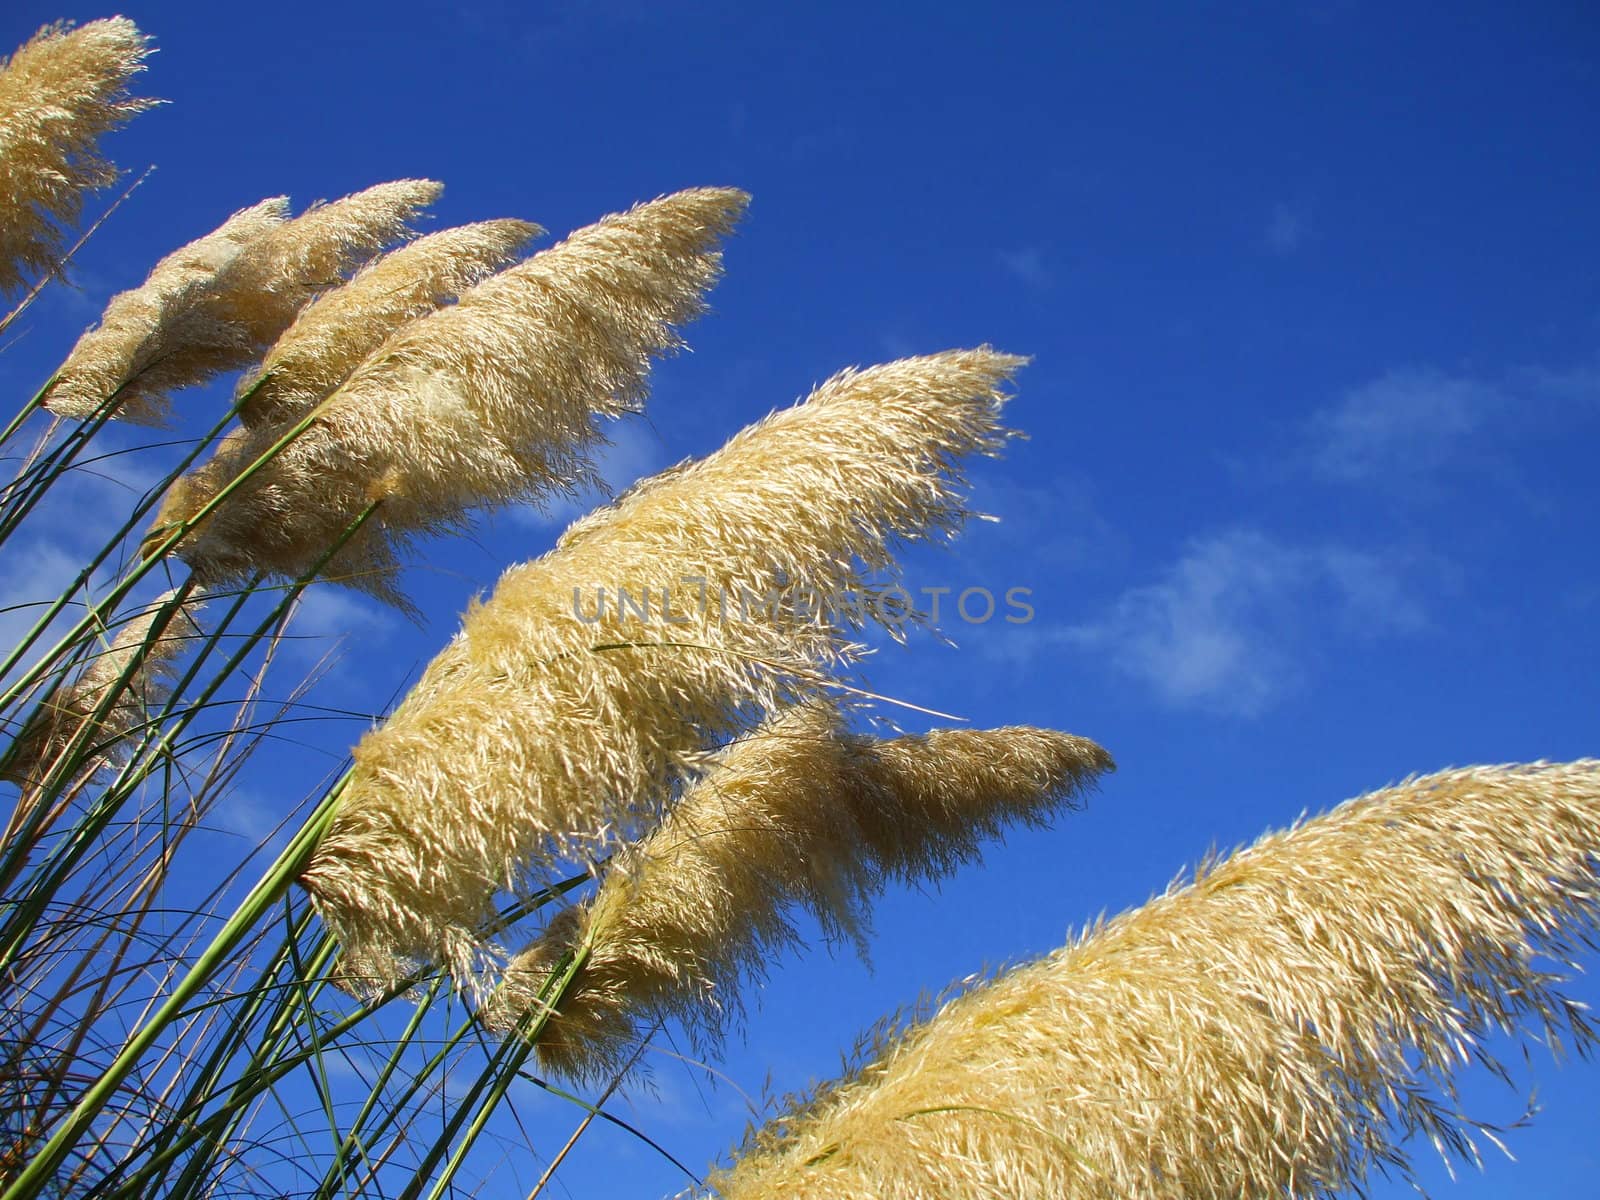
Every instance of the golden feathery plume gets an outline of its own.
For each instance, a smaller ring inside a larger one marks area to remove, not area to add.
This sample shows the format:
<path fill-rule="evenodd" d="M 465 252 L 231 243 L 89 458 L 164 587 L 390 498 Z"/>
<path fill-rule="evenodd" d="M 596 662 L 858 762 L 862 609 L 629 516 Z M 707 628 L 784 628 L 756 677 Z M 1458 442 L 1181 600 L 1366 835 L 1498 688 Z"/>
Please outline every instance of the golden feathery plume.
<path fill-rule="evenodd" d="M 888 1044 L 853 1079 L 834 1085 L 748 1137 L 740 1159 L 709 1182 L 723 1200 L 847 1200 L 1098 1197 L 1325 1197 L 1359 1186 L 1374 1167 L 1404 1167 L 1403 1137 L 1420 1131 L 1441 1147 L 1472 1154 L 1463 1119 L 1430 1098 L 1496 1029 L 1591 1041 L 1593 1033 L 1534 956 L 1563 957 L 1594 934 L 1600 907 L 1594 856 L 1600 844 L 1600 760 L 1451 770 L 1369 795 L 1203 869 L 1194 882 L 1089 931 L 1062 950 L 971 991 Z"/>
<path fill-rule="evenodd" d="M 87 770 L 97 770 L 116 763 L 127 750 L 126 736 L 141 727 L 166 698 L 171 665 L 189 642 L 201 636 L 193 617 L 200 607 L 199 602 L 174 607 L 158 635 L 153 629 L 177 593 L 170 591 L 152 600 L 144 610 L 129 619 L 68 685 L 58 690 L 23 726 L 12 748 L 2 777 L 24 786 L 43 778 L 98 709 L 142 652 L 143 657 L 82 745 Z"/>
<path fill-rule="evenodd" d="M 98 154 L 97 139 L 159 102 L 127 95 L 127 85 L 149 52 L 149 41 L 128 18 L 95 20 L 73 30 L 65 22 L 46 26 L 0 65 L 0 294 L 16 291 L 32 277 L 57 267 L 64 243 L 64 230 L 81 220 L 83 193 L 110 185 L 117 177 L 116 167 Z"/>
<path fill-rule="evenodd" d="M 561 912 L 534 944 L 513 959 L 482 1017 L 489 1027 L 507 1031 L 535 1004 L 555 965 L 571 950 L 586 956 L 537 1043 L 543 1066 L 571 1078 L 612 1076 L 630 1059 L 641 1026 L 661 1018 L 681 1019 L 707 1046 L 718 1042 L 744 976 L 760 976 L 765 962 L 796 939 L 786 909 L 803 904 L 832 932 L 862 940 L 866 903 L 890 879 L 914 882 L 938 878 L 978 855 L 980 844 L 1014 822 L 1040 823 L 1114 766 L 1107 752 L 1087 739 L 1039 729 L 952 730 L 882 740 L 845 733 L 830 706 L 808 705 L 785 712 L 727 750 L 706 777 L 687 790 L 654 832 L 619 855 L 594 898 Z"/>
<path fill-rule="evenodd" d="M 345 273 L 409 234 L 409 223 L 441 192 L 442 184 L 408 180 L 376 186 L 287 220 L 287 199 L 272 198 L 235 214 L 216 231 L 161 259 L 142 285 L 112 298 L 99 324 L 82 335 L 58 373 L 45 405 L 56 414 L 83 419 L 111 401 L 117 419 L 155 425 L 165 420 L 170 393 L 253 363 L 288 327 L 297 313 L 319 292 L 338 285 Z"/>
<path fill-rule="evenodd" d="M 276 196 L 235 213 L 215 231 L 161 258 L 140 286 L 113 296 L 97 326 L 82 334 L 63 366 L 45 404 L 53 413 L 81 419 L 89 417 L 112 397 L 118 417 L 140 423 L 157 423 L 165 416 L 168 394 L 236 366 L 245 350 L 238 331 L 217 316 L 204 299 L 226 267 L 245 249 L 288 221 L 288 198 Z"/>
<path fill-rule="evenodd" d="M 889 567 L 894 542 L 950 532 L 963 516 L 960 459 L 999 448 L 1002 387 L 1024 360 L 981 348 L 949 352 L 838 375 L 798 405 L 755 424 L 703 461 L 669 470 L 575 525 L 549 555 L 506 572 L 491 599 L 468 612 L 460 631 L 390 718 L 360 743 L 342 808 L 302 879 L 359 968 L 378 980 L 404 972 L 407 960 L 445 961 L 463 975 L 481 951 L 471 931 L 492 912 L 493 893 L 543 875 L 562 856 L 595 853 L 653 816 L 696 755 L 749 727 L 759 713 L 818 690 L 849 649 L 842 632 L 850 613 L 816 616 L 808 600 L 866 589 L 864 573 Z"/>
<path fill-rule="evenodd" d="M 720 275 L 719 243 L 741 215 L 748 197 L 733 189 L 692 189 L 613 215 L 462 293 L 459 301 L 400 326 L 319 406 L 313 425 L 248 480 L 177 551 L 203 579 L 217 584 L 264 571 L 292 579 L 310 568 L 372 502 L 382 501 L 378 515 L 327 565 L 324 574 L 395 602 L 396 551 L 409 535 L 458 524 L 472 508 L 568 491 L 592 473 L 587 453 L 600 439 L 598 421 L 634 408 L 643 397 L 651 359 L 680 344 L 675 327 L 702 311 L 702 294 Z M 281 425 L 265 425 L 232 438 L 166 498 L 154 524 L 157 530 L 187 519 L 263 456 L 285 432 Z"/>
<path fill-rule="evenodd" d="M 429 180 L 407 179 L 375 185 L 333 202 L 315 204 L 294 219 L 275 228 L 227 265 L 208 299 L 221 319 L 240 330 L 254 357 L 267 349 L 288 329 L 298 313 L 320 293 L 340 286 L 351 272 L 378 255 L 385 248 L 413 237 L 412 225 L 443 192 L 443 184 Z"/>
<path fill-rule="evenodd" d="M 370 353 L 401 325 L 460 296 L 463 291 L 515 261 L 542 229 L 531 222 L 509 219 L 480 222 L 431 234 L 389 253 L 366 266 L 346 284 L 322 295 L 302 310 L 259 365 L 241 380 L 235 392 L 241 401 L 240 420 L 250 426 L 294 423 L 332 393 Z"/>

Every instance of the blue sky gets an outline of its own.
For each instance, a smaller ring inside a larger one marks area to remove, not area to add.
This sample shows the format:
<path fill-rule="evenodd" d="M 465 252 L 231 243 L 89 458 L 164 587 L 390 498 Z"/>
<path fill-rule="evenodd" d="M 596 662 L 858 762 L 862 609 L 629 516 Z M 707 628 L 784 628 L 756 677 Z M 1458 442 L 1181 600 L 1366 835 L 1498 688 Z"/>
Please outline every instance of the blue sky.
<path fill-rule="evenodd" d="M 172 101 L 106 143 L 121 166 L 159 168 L 83 254 L 76 293 L 54 292 L 0 357 L 0 388 L 21 401 L 113 292 L 138 282 L 154 259 L 261 196 L 334 197 L 391 177 L 431 176 L 447 183 L 438 223 L 519 215 L 560 234 L 635 201 L 694 184 L 736 184 L 755 197 L 707 316 L 687 331 L 693 351 L 659 367 L 647 418 L 622 426 L 607 469 L 617 483 L 700 452 L 844 366 L 984 342 L 1031 356 L 1009 418 L 1030 437 L 976 472 L 976 505 L 1002 519 L 973 525 L 953 551 L 909 556 L 913 585 L 1033 589 L 1028 625 L 945 623 L 955 648 L 925 638 L 881 653 L 869 672 L 873 688 L 986 725 L 1031 722 L 1095 736 L 1121 765 L 1089 807 L 1048 832 L 1020 833 L 934 894 L 892 894 L 878 908 L 872 968 L 822 949 L 777 963 L 717 1088 L 661 1055 L 655 1090 L 618 1103 L 679 1157 L 698 1168 L 739 1135 L 745 1092 L 803 1087 L 884 1012 L 982 968 L 1048 951 L 1084 920 L 1140 902 L 1198 856 L 1410 774 L 1453 765 L 1595 754 L 1599 391 L 1600 20 L 1585 3 L 1116 5 L 472 3 L 449 9 L 402 0 L 384 5 L 129 5 L 160 46 L 140 90 Z M 557 522 L 513 512 L 466 541 L 430 545 L 409 581 L 428 616 L 422 629 L 340 594 L 312 606 L 316 632 L 360 632 L 329 684 L 352 707 L 378 708 L 447 637 L 468 597 L 554 540 Z M 1439 1195 L 1576 1194 L 1593 1185 L 1599 1073 L 1538 1054 L 1524 1079 L 1546 1110 L 1478 1175 L 1451 1186 L 1418 1150 Z M 617 1130 L 590 1132 L 562 1177 L 571 1195 L 655 1197 L 681 1187 L 682 1176 Z M 14 46 L 46 19 L 111 15 L 23 2 L 0 16 L 0 42 Z M 529 1128 L 546 1153 L 566 1137 L 572 1110 L 532 1097 Z M 1512 1120 L 1527 1097 L 1475 1084 L 1464 1093 L 1475 1116 Z M 65 528 L 2 586 L 75 552 Z M 314 737 L 336 755 L 360 729 L 334 725 Z M 217 411 L 218 389 L 182 401 L 196 422 Z M 258 779 L 248 799 L 257 818 L 280 800 Z"/>

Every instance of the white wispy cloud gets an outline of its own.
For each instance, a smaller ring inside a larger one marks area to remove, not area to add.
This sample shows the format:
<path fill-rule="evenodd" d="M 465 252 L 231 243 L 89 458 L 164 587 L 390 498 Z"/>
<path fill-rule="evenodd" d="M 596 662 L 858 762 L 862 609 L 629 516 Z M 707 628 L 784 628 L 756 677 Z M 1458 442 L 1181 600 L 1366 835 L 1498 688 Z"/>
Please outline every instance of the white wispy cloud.
<path fill-rule="evenodd" d="M 1290 255 L 1301 247 L 1309 233 L 1308 223 L 1304 216 L 1286 205 L 1280 204 L 1273 209 L 1262 236 L 1266 248 L 1273 253 L 1282 256 Z"/>
<path fill-rule="evenodd" d="M 1525 476 L 1518 463 L 1518 449 L 1541 438 L 1565 437 L 1600 412 L 1600 366 L 1582 364 L 1572 367 L 1523 366 L 1488 374 L 1453 373 L 1430 367 L 1398 367 L 1346 391 L 1332 403 L 1314 412 L 1301 428 L 1301 446 L 1291 460 L 1326 481 L 1398 490 L 1433 486 L 1444 473 L 1470 467 L 1479 481 L 1489 475 L 1508 482 Z"/>
<path fill-rule="evenodd" d="M 1364 482 L 1381 477 L 1397 481 L 1420 479 L 1459 454 L 1504 409 L 1508 398 L 1499 385 L 1466 376 L 1454 376 L 1427 367 L 1394 370 L 1346 392 L 1338 401 L 1314 414 L 1307 426 L 1310 463 L 1320 476 L 1342 482 Z"/>
<path fill-rule="evenodd" d="M 298 600 L 290 630 L 294 636 L 316 642 L 326 643 L 360 634 L 379 632 L 395 628 L 399 622 L 393 612 L 350 592 L 315 584 L 306 590 Z"/>
<path fill-rule="evenodd" d="M 1036 245 L 1013 250 L 1002 250 L 997 253 L 997 258 L 1002 268 L 1012 276 L 1030 287 L 1041 290 L 1048 288 L 1053 283 L 1054 277 L 1046 262 L 1042 249 Z"/>
<path fill-rule="evenodd" d="M 1100 618 L 1072 626 L 1036 629 L 1029 638 L 1007 637 L 1006 652 L 1037 657 L 1041 650 L 1070 648 L 1103 659 L 1113 670 L 1149 691 L 1162 703 L 1243 716 L 1258 715 L 1304 683 L 1330 634 L 1358 638 L 1413 632 L 1427 627 L 1427 612 L 1413 579 L 1414 567 L 1401 557 L 1336 546 L 1293 547 L 1255 530 L 1237 529 L 1196 540 L 1155 581 L 1126 589 Z"/>
<path fill-rule="evenodd" d="M 0 652 L 9 653 L 44 614 L 49 601 L 67 588 L 83 566 L 79 555 L 56 542 L 16 538 L 6 549 L 6 567 L 0 578 Z M 48 633 L 36 646 L 36 651 L 51 645 Z M 52 626 L 52 632 L 59 631 L 65 619 Z"/>

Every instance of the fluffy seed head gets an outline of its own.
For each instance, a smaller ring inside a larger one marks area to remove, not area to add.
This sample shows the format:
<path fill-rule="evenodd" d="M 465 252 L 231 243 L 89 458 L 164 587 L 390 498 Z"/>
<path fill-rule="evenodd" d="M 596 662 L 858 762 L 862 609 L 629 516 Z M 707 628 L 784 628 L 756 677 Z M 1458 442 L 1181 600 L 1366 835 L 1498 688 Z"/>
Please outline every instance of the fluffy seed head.
<path fill-rule="evenodd" d="M 149 52 L 149 41 L 128 18 L 97 19 L 73 30 L 66 22 L 46 26 L 8 58 L 0 61 L 0 295 L 18 290 L 31 278 L 56 267 L 65 242 L 64 230 L 80 221 L 84 192 L 110 185 L 118 177 L 115 167 L 98 154 L 97 139 L 159 102 L 127 95 L 127 85 Z"/>
<path fill-rule="evenodd" d="M 429 181 L 402 181 L 374 187 L 289 219 L 286 198 L 270 199 L 237 213 L 218 230 L 162 259 L 140 287 L 113 297 L 99 325 L 83 334 L 62 367 L 45 403 L 51 411 L 74 418 L 87 418 L 113 397 L 117 419 L 156 425 L 165 419 L 170 393 L 251 363 L 290 325 L 296 313 L 320 291 L 337 285 L 344 273 L 408 234 L 408 224 L 443 188 Z"/>
<path fill-rule="evenodd" d="M 709 1046 L 717 1043 L 744 976 L 760 976 L 765 963 L 795 939 L 787 910 L 802 904 L 830 930 L 861 940 L 867 903 L 890 878 L 913 882 L 938 878 L 978 854 L 980 843 L 1013 822 L 1038 823 L 1069 802 L 1113 763 L 1103 749 L 1086 739 L 1039 729 L 951 730 L 889 740 L 849 735 L 826 705 L 807 705 L 774 719 L 723 753 L 709 773 L 679 799 L 656 830 L 619 856 L 593 900 L 562 912 L 535 943 L 510 962 L 502 985 L 482 1014 L 488 1026 L 508 1031 L 533 1004 L 563 952 L 582 947 L 588 954 L 537 1044 L 544 1067 L 569 1077 L 598 1078 L 613 1074 L 628 1061 L 640 1028 L 661 1017 L 680 1019 Z"/>
<path fill-rule="evenodd" d="M 852 1079 L 827 1089 L 748 1138 L 740 1159 L 709 1181 L 723 1200 L 848 1200 L 1090 1197 L 1230 1198 L 1244 1196 L 1323 1197 L 1347 1193 L 1379 1166 L 1404 1166 L 1403 1136 L 1420 1131 L 1441 1147 L 1462 1145 L 1459 1119 L 1429 1098 L 1492 1029 L 1526 1029 L 1590 1042 L 1590 1031 L 1534 960 L 1593 937 L 1600 908 L 1594 861 L 1600 842 L 1600 761 L 1474 768 L 1418 778 L 1354 802 L 1203 869 L 1192 883 L 1088 932 L 1065 948 L 964 995 L 888 1044 Z"/>
<path fill-rule="evenodd" d="M 353 957 L 382 979 L 414 957 L 464 968 L 479 951 L 473 930 L 490 912 L 494 891 L 541 877 L 561 856 L 593 854 L 652 818 L 694 757 L 790 699 L 815 693 L 849 650 L 841 624 L 787 603 L 799 587 L 827 595 L 866 585 L 865 572 L 888 567 L 894 542 L 950 531 L 961 516 L 960 459 L 999 447 L 1001 387 L 1023 360 L 983 349 L 951 352 L 838 375 L 801 404 L 750 427 L 713 455 L 647 482 L 572 528 L 548 556 L 509 571 L 386 723 L 362 740 L 342 811 L 303 878 Z M 618 589 L 650 605 L 650 620 L 615 599 Z"/>
<path fill-rule="evenodd" d="M 702 310 L 702 294 L 721 272 L 718 245 L 742 212 L 747 196 L 731 189 L 693 189 L 606 218 L 554 247 L 465 291 L 458 302 L 399 326 L 321 406 L 311 428 L 251 480 L 179 551 L 202 578 L 219 583 L 262 571 L 292 578 L 306 571 L 373 500 L 383 501 L 378 515 L 328 567 L 328 575 L 393 601 L 398 550 L 411 535 L 459 524 L 471 509 L 572 489 L 592 472 L 587 453 L 599 439 L 598 422 L 635 406 L 644 394 L 650 360 L 678 344 L 675 326 Z M 284 429 L 267 424 L 226 444 L 186 489 L 183 506 L 169 501 L 157 524 L 186 518 L 269 449 Z"/>
<path fill-rule="evenodd" d="M 298 312 L 320 293 L 339 286 L 349 274 L 389 246 L 412 237 L 412 225 L 441 194 L 444 186 L 436 181 L 411 179 L 378 184 L 333 202 L 315 204 L 293 220 L 275 228 L 227 265 L 217 280 L 210 302 L 222 319 L 239 329 L 255 357 L 287 330 Z"/>
<path fill-rule="evenodd" d="M 187 604 L 173 609 L 159 630 L 155 628 L 176 593 L 167 591 L 123 625 L 71 682 L 57 691 L 19 732 L 3 777 L 24 786 L 43 778 L 141 653 L 145 655 L 85 741 L 80 743 L 80 752 L 88 751 L 87 770 L 97 770 L 116 763 L 129 747 L 121 739 L 144 724 L 166 698 L 166 679 L 171 665 L 189 642 L 201 635 L 193 617 L 201 605 Z"/>
<path fill-rule="evenodd" d="M 46 402 L 50 410 L 67 417 L 88 418 L 113 397 L 117 417 L 137 423 L 159 423 L 166 415 L 168 394 L 238 365 L 249 353 L 240 331 L 218 315 L 206 299 L 222 272 L 247 248 L 258 243 L 289 219 L 287 197 L 267 199 L 232 215 L 219 229 L 169 254 L 155 265 L 143 285 L 112 297 L 98 325 L 82 335 L 63 364 Z"/>
<path fill-rule="evenodd" d="M 238 384 L 241 420 L 249 426 L 290 424 L 306 414 L 331 393 L 402 324 L 450 302 L 468 288 L 515 261 L 525 246 L 542 232 L 536 224 L 517 220 L 493 220 L 441 231 L 390 252 L 359 271 L 348 284 L 325 293 L 302 310 L 260 364 Z"/>

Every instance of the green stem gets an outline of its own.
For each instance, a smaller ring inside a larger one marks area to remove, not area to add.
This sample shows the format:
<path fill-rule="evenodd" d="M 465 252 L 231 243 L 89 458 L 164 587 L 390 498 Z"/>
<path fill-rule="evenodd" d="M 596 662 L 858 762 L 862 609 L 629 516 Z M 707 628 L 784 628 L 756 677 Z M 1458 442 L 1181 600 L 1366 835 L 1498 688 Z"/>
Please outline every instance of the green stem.
<path fill-rule="evenodd" d="M 244 486 L 252 477 L 314 423 L 318 414 L 312 413 L 295 424 L 244 470 L 186 520 L 166 527 L 149 538 L 139 563 L 115 585 L 107 597 L 89 609 L 77 623 L 51 650 L 0 697 L 0 707 L 7 705 L 33 685 L 58 658 L 104 620 L 142 579 L 164 561 L 166 555 L 176 548 L 186 536 Z M 114 540 L 80 578 L 80 584 L 104 558 L 155 500 L 154 493 L 151 499 L 137 510 Z M 35 629 L 40 631 L 64 607 L 68 592 L 64 592 Z M 0 667 L 0 677 L 9 671 L 38 634 L 32 634 L 27 642 Z M 229 417 L 250 398 L 248 393 L 230 411 Z M 356 519 L 359 525 L 373 510 L 375 503 Z M 214 438 L 221 428 L 220 424 L 210 436 Z M 187 462 L 200 453 L 197 449 Z"/>
<path fill-rule="evenodd" d="M 141 1200 L 154 1192 L 153 1180 L 159 1180 L 174 1160 L 205 1142 L 210 1149 L 195 1157 L 208 1167 L 225 1140 L 224 1131 L 237 1125 L 239 1117 L 252 1102 L 307 1062 L 315 1050 L 331 1046 L 393 1000 L 409 992 L 425 975 L 418 971 L 323 1030 L 315 1033 L 286 1059 L 271 1061 L 278 1051 L 271 1039 L 279 1035 L 262 1035 L 262 1045 L 272 1048 L 265 1054 L 259 1049 L 218 1111 L 202 1119 L 200 1114 L 212 1096 L 196 1095 L 170 1115 L 162 1135 L 152 1144 L 132 1147 L 123 1160 L 147 1159 L 135 1174 L 92 1192 L 85 1200 L 95 1200 L 102 1195 L 120 1200 Z M 504 910 L 483 933 L 488 936 L 493 930 L 515 922 L 591 880 L 586 873 L 569 878 Z M 299 979 L 282 986 L 265 983 L 251 994 L 277 991 L 281 1000 L 268 1029 L 279 1028 L 279 1015 L 297 1002 L 292 992 L 305 986 Z M 470 1020 L 419 1075 L 422 1079 L 477 1025 Z M 417 1082 L 372 1134 L 378 1137 L 397 1120 L 400 1109 L 422 1085 Z M 174 1141 L 166 1136 L 173 1130 L 183 1131 Z M 207 1003 L 227 1003 L 229 997 Z M 264 972 L 263 981 L 272 978 Z"/>
<path fill-rule="evenodd" d="M 156 1011 L 130 1036 L 123 1050 L 85 1092 L 45 1144 L 0 1195 L 0 1200 L 29 1200 L 42 1194 L 51 1178 L 146 1052 L 222 969 L 232 953 L 305 866 L 336 813 L 348 775 L 332 788 L 312 815 Z"/>
<path fill-rule="evenodd" d="M 429 1200 L 437 1200 L 444 1194 L 491 1115 L 513 1083 L 567 991 L 588 958 L 589 946 L 581 945 L 564 953 L 541 987 L 537 998 L 492 1056 L 488 1067 L 478 1076 L 416 1170 L 399 1200 L 418 1200 L 427 1181 L 459 1132 L 463 1135 L 429 1194 Z"/>
<path fill-rule="evenodd" d="M 60 376 L 52 375 L 38 390 L 35 394 L 0 432 L 0 446 L 8 441 L 34 413 L 41 409 L 45 398 Z M 0 332 L 5 327 L 0 323 Z"/>
<path fill-rule="evenodd" d="M 95 809 L 74 828 L 72 837 L 58 846 L 39 872 L 45 883 L 30 887 L 27 902 L 15 909 L 6 921 L 4 934 L 0 934 L 0 970 L 17 953 L 52 895 L 143 778 L 138 764 L 149 761 L 148 753 L 131 759 L 114 785 L 108 789 Z M 184 715 L 157 743 L 155 754 L 167 752 L 209 700 L 287 610 L 297 596 L 377 510 L 382 501 L 373 501 L 287 593 L 252 635 L 243 642 Z"/>

